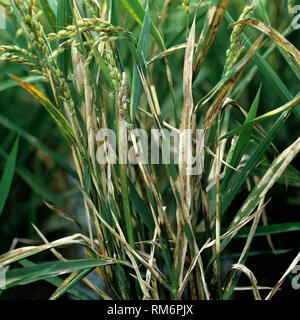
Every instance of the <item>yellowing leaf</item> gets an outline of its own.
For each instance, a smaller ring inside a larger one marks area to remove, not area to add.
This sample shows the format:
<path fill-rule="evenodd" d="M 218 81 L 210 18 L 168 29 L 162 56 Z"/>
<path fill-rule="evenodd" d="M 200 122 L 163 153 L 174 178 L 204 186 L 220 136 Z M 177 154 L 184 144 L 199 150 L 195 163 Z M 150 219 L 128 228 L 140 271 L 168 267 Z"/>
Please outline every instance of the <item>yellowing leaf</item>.
<path fill-rule="evenodd" d="M 31 84 L 23 82 L 21 79 L 11 74 L 9 76 L 17 82 L 38 101 L 42 104 L 49 113 L 68 136 L 73 140 L 75 140 L 71 127 L 68 122 L 62 114 L 38 88 Z"/>

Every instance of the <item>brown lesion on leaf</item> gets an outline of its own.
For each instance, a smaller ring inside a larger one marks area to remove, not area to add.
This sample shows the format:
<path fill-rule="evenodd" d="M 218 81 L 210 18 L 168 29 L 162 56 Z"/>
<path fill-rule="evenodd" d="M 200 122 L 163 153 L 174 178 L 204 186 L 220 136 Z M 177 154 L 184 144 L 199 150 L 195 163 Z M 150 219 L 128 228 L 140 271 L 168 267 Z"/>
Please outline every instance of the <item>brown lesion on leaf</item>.
<path fill-rule="evenodd" d="M 258 49 L 263 37 L 264 36 L 260 36 L 253 45 L 240 64 L 237 68 L 234 74 L 220 87 L 218 95 L 212 104 L 206 115 L 202 128 L 206 131 L 212 126 L 216 119 L 219 111 L 222 107 L 226 99 L 232 90 L 236 82 L 239 78 L 248 63 Z"/>
<path fill-rule="evenodd" d="M 198 42 L 197 47 L 200 47 L 203 42 L 205 42 L 202 49 L 198 53 L 195 64 L 192 71 L 196 74 L 198 73 L 204 60 L 207 53 L 212 43 L 218 29 L 223 19 L 226 10 L 231 0 L 223 0 L 218 4 L 211 7 L 208 12 L 207 17 L 206 23 L 209 30 L 208 34 L 205 33 L 205 27 L 202 31 Z"/>
<path fill-rule="evenodd" d="M 257 19 L 253 18 L 248 18 L 236 22 L 236 23 L 230 25 L 229 27 L 234 27 L 234 26 L 239 24 L 252 26 L 253 27 L 267 35 L 271 38 L 280 46 L 286 51 L 290 54 L 291 54 L 298 64 L 300 67 L 300 53 L 298 49 L 289 41 L 284 37 L 276 30 Z"/>

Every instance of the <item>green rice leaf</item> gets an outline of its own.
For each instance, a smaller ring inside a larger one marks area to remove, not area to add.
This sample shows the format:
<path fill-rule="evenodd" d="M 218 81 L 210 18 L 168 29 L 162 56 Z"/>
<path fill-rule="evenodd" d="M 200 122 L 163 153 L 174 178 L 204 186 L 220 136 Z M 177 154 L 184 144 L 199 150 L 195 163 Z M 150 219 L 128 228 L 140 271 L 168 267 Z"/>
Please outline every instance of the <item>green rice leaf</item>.
<path fill-rule="evenodd" d="M 50 114 L 57 123 L 69 137 L 71 140 L 75 141 L 75 138 L 72 129 L 70 125 L 63 115 L 51 102 L 41 91 L 34 86 L 28 83 L 23 82 L 22 80 L 17 77 L 13 75 L 9 75 L 37 100 L 41 103 Z"/>
<path fill-rule="evenodd" d="M 135 121 L 136 112 L 142 92 L 142 84 L 137 67 L 135 64 L 133 71 L 132 90 L 130 109 L 130 113 L 131 121 Z M 142 63 L 147 57 L 148 46 L 149 40 L 150 22 L 149 13 L 149 7 L 147 2 L 147 4 L 144 19 L 142 28 L 138 44 L 138 50 L 141 51 L 140 59 Z"/>
<path fill-rule="evenodd" d="M 40 0 L 39 2 L 43 11 L 43 16 L 44 14 L 45 18 L 49 32 L 55 32 L 56 30 L 56 26 L 57 22 L 56 20 L 56 16 L 53 10 L 48 1 L 49 0 Z M 58 2 L 61 3 L 61 1 Z"/>
<path fill-rule="evenodd" d="M 155 228 L 155 224 L 153 218 L 153 217 L 149 208 L 144 202 L 139 195 L 131 181 L 128 178 L 128 182 L 130 193 L 130 200 L 132 205 L 134 209 L 140 216 L 143 222 L 152 233 L 153 233 Z"/>
<path fill-rule="evenodd" d="M 54 160 L 56 164 L 62 167 L 67 172 L 75 178 L 78 178 L 77 174 L 73 168 L 58 155 L 41 142 L 37 137 L 33 136 L 28 132 L 23 129 L 9 119 L 0 114 L 0 124 L 12 132 L 14 131 L 30 144 L 38 150 L 41 150 L 47 154 Z"/>
<path fill-rule="evenodd" d="M 23 285 L 42 280 L 48 279 L 52 277 L 56 277 L 63 274 L 74 272 L 97 267 L 102 266 L 114 264 L 114 261 L 108 260 L 103 259 L 101 260 L 80 260 L 58 261 L 48 263 L 44 263 L 29 267 L 20 268 L 12 270 L 6 272 L 6 289 L 8 289 L 18 285 Z"/>
<path fill-rule="evenodd" d="M 73 11 L 71 6 L 70 5 L 70 0 L 60 0 L 59 2 L 58 0 L 57 17 L 57 32 L 58 32 L 62 29 L 72 24 L 73 16 Z M 67 76 L 71 66 L 71 60 L 72 62 L 70 48 L 66 48 L 62 54 L 57 57 L 58 66 L 65 76 L 66 78 Z M 60 44 L 65 40 L 61 40 L 59 44 Z"/>
<path fill-rule="evenodd" d="M 251 120 L 244 123 L 243 125 L 236 129 L 232 130 L 220 138 L 221 139 L 227 138 L 245 131 L 252 127 L 256 124 L 266 120 L 278 114 L 291 109 L 298 105 L 300 101 L 300 95 L 295 98 L 289 102 L 282 106 L 276 109 L 266 113 L 263 115 Z"/>
<path fill-rule="evenodd" d="M 19 137 L 18 137 L 15 142 L 13 147 L 8 157 L 0 182 L 0 216 L 1 214 L 7 199 L 9 193 L 13 178 L 15 170 L 15 167 L 18 149 L 19 143 Z"/>
<path fill-rule="evenodd" d="M 0 92 L 18 86 L 17 82 L 11 79 L 9 79 L 0 83 Z M 20 78 L 23 82 L 28 83 L 35 83 L 40 82 L 46 79 L 45 77 L 41 76 L 27 76 L 29 77 L 24 77 Z"/>
<path fill-rule="evenodd" d="M 252 130 L 251 126 L 250 129 L 243 131 L 239 137 L 233 152 L 232 158 L 229 164 L 233 167 L 236 168 L 246 151 L 248 146 L 252 131 Z M 255 118 L 257 111 L 260 99 L 261 88 L 260 86 L 259 90 L 251 107 L 247 117 L 245 121 L 245 125 Z M 221 188 L 221 192 L 225 189 L 228 182 L 233 172 L 234 171 L 230 168 L 226 167 L 225 171 L 225 175 L 222 181 Z"/>
<path fill-rule="evenodd" d="M 52 295 L 49 300 L 56 300 L 69 290 L 73 288 L 76 284 L 89 274 L 95 268 L 91 267 L 93 268 L 88 268 L 86 269 L 73 272 L 61 285 Z"/>
<path fill-rule="evenodd" d="M 145 11 L 141 5 L 138 0 L 120 0 L 120 1 L 132 17 L 142 26 L 145 15 Z M 150 32 L 153 37 L 160 47 L 161 49 L 165 50 L 165 47 L 164 42 L 160 34 L 155 26 L 151 20 L 150 21 Z"/>
<path fill-rule="evenodd" d="M 287 222 L 289 223 L 284 223 L 268 225 L 264 226 L 258 226 L 255 233 L 255 236 L 263 236 L 267 235 L 284 233 L 293 232 L 299 232 L 300 230 L 300 222 Z M 251 227 L 243 227 L 245 228 L 241 228 L 235 237 L 238 238 L 247 238 L 249 234 L 250 228 Z"/>
<path fill-rule="evenodd" d="M 84 292 L 78 289 L 73 287 L 69 287 L 67 290 L 67 293 L 71 294 L 73 296 L 78 298 L 82 300 L 95 300 L 90 296 L 88 295 Z M 56 287 L 57 287 L 61 286 L 64 281 L 59 277 L 50 277 L 52 278 L 47 278 L 45 281 L 51 284 Z M 19 261 L 19 265 L 20 264 L 24 267 L 29 267 L 36 266 L 36 264 L 26 259 Z"/>

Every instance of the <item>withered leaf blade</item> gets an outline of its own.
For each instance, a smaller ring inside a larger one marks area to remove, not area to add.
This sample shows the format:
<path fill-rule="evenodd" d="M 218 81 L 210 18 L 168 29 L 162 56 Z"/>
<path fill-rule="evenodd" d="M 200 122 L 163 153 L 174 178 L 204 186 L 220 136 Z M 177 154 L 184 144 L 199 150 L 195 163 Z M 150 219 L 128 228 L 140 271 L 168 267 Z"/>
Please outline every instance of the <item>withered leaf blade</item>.
<path fill-rule="evenodd" d="M 238 270 L 245 274 L 249 279 L 251 283 L 255 300 L 261 300 L 261 299 L 258 288 L 257 281 L 257 280 L 252 271 L 244 265 L 240 263 L 235 263 L 237 264 L 232 265 L 232 269 Z"/>
<path fill-rule="evenodd" d="M 290 54 L 291 54 L 296 61 L 299 66 L 300 66 L 300 53 L 298 49 L 289 41 L 284 37 L 277 31 L 276 30 L 257 19 L 253 18 L 248 18 L 236 22 L 236 23 L 230 25 L 229 27 L 233 27 L 238 24 L 247 25 L 251 26 L 262 32 L 271 38 L 281 47 Z"/>
<path fill-rule="evenodd" d="M 220 109 L 223 105 L 234 86 L 237 81 L 250 60 L 258 49 L 261 42 L 264 36 L 262 34 L 254 43 L 251 48 L 238 66 L 233 74 L 221 87 L 216 98 L 209 109 L 206 115 L 203 125 L 203 129 L 206 130 L 210 128 L 216 120 L 218 113 Z"/>
<path fill-rule="evenodd" d="M 194 66 L 194 71 L 196 77 L 198 74 L 202 64 L 211 45 L 214 39 L 220 25 L 222 21 L 227 8 L 231 0 L 220 0 L 217 4 L 211 6 L 207 14 L 206 20 L 198 42 L 198 51 L 196 63 Z"/>
<path fill-rule="evenodd" d="M 185 129 L 190 129 L 194 103 L 193 104 L 192 83 L 192 78 L 193 58 L 195 38 L 195 18 L 190 31 L 185 54 L 185 58 L 183 76 L 183 104 L 182 115 L 180 125 L 180 133 L 181 133 L 179 149 L 179 180 L 181 192 L 182 200 L 186 202 L 187 210 L 189 209 L 191 196 L 190 191 L 190 179 L 186 172 L 187 168 L 187 164 L 185 162 L 185 156 L 187 147 L 182 138 Z"/>

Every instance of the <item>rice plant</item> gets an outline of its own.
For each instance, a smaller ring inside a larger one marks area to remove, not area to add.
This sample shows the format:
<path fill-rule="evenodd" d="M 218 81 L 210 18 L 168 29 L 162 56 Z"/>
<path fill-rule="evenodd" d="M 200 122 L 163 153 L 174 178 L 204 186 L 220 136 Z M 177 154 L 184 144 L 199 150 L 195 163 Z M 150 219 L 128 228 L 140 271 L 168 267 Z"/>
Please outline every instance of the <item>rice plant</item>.
<path fill-rule="evenodd" d="M 70 157 L 64 159 L 28 132 L 1 116 L 0 123 L 18 136 L 8 154 L 1 148 L 5 163 L 0 184 L 0 215 L 13 186 L 13 174 L 27 174 L 17 167 L 19 142 L 23 140 L 42 152 L 74 179 L 82 207 L 75 208 L 42 191 L 37 184 L 31 186 L 53 213 L 77 228 L 77 232 L 58 239 L 48 239 L 39 225 L 32 224 L 42 244 L 14 248 L 0 255 L 0 265 L 6 268 L 5 281 L 0 288 L 3 294 L 11 288 L 43 280 L 50 282 L 54 287 L 50 300 L 56 300 L 66 293 L 81 299 L 89 299 L 92 291 L 103 300 L 120 299 L 158 300 L 162 299 L 225 300 L 238 296 L 241 275 L 246 276 L 254 300 L 271 299 L 300 260 L 299 247 L 293 247 L 294 259 L 286 262 L 286 267 L 277 283 L 269 283 L 266 289 L 246 262 L 253 242 L 258 236 L 264 236 L 272 251 L 276 251 L 271 235 L 300 231 L 300 222 L 268 223 L 270 199 L 269 192 L 274 185 L 282 184 L 290 188 L 299 188 L 300 176 L 295 160 L 300 148 L 300 139 L 296 129 L 277 145 L 280 132 L 290 132 L 293 125 L 298 129 L 300 114 L 299 76 L 300 54 L 295 30 L 291 26 L 292 3 L 288 1 L 249 1 L 211 0 L 207 1 L 71 0 L 1 0 L 0 5 L 6 8 L 7 22 L 18 27 L 1 38 L 0 55 L 1 67 L 10 64 L 25 67 L 25 77 L 19 77 L 9 71 L 3 86 L 8 88 L 17 84 L 30 94 L 49 114 L 57 126 L 62 145 Z M 66 258 L 62 250 L 66 248 L 79 248 L 85 259 Z M 241 248 L 229 267 L 225 263 L 237 238 Z M 53 255 L 53 260 L 35 264 L 31 259 L 49 250 Z M 87 277 L 94 270 L 105 284 L 104 289 L 98 287 Z M 279 9 L 286 18 L 277 21 Z M 80 282 L 91 291 L 81 291 Z"/>

